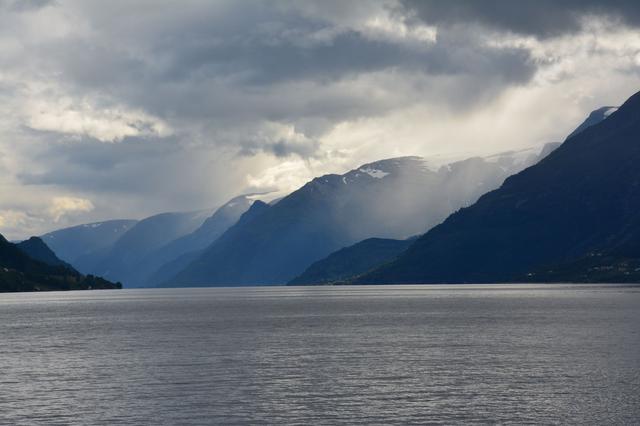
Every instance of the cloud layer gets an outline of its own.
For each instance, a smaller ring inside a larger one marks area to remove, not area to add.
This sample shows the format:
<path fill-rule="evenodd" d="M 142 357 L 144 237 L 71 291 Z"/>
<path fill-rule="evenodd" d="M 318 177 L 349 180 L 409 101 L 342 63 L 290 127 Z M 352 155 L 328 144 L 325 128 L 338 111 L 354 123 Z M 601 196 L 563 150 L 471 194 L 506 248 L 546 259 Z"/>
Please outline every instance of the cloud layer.
<path fill-rule="evenodd" d="M 450 2 L 375 0 L 364 2 L 321 1 L 293 2 L 188 1 L 183 4 L 161 1 L 1 1 L 0 7 L 0 232 L 14 239 L 69 224 L 117 217 L 136 218 L 162 211 L 210 208 L 241 192 L 272 190 L 288 192 L 316 174 L 342 172 L 365 162 L 398 155 L 448 155 L 488 153 L 562 139 L 590 110 L 602 105 L 618 104 L 637 89 L 640 61 L 639 10 L 634 2 L 556 1 L 551 2 L 463 1 Z M 87 201 L 73 209 L 55 208 L 60 199 Z"/>

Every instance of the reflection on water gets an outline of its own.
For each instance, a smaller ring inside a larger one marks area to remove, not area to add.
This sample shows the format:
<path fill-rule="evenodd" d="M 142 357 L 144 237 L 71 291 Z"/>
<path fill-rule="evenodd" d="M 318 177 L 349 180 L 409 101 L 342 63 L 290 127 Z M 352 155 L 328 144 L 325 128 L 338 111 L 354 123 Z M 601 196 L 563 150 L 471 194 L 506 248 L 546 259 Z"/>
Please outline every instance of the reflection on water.
<path fill-rule="evenodd" d="M 640 287 L 628 286 L 485 285 L 481 286 L 439 286 L 200 289 L 138 290 L 0 295 L 0 424 L 54 423 L 67 424 L 356 423 L 441 423 L 474 422 L 627 424 L 640 422 Z"/>

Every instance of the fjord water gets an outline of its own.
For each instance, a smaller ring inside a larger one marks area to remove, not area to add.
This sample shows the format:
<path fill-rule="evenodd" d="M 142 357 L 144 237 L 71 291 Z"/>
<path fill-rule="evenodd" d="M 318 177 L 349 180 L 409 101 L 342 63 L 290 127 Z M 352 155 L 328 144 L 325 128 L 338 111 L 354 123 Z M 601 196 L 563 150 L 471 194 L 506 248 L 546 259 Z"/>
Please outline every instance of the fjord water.
<path fill-rule="evenodd" d="M 632 424 L 640 420 L 640 287 L 611 285 L 473 285 L 465 286 L 295 287 L 141 290 L 0 294 L 0 424 L 179 424 L 294 423 L 405 424 L 478 422 L 518 423 Z"/>

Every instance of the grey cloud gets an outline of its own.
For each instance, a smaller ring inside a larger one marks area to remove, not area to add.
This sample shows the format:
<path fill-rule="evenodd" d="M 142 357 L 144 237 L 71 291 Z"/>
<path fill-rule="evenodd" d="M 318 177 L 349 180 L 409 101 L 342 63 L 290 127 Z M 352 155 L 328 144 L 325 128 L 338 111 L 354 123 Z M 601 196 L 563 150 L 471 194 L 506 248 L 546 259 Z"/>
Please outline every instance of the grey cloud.
<path fill-rule="evenodd" d="M 71 141 L 61 141 L 55 133 L 42 132 L 39 139 L 42 145 L 29 151 L 33 161 L 47 166 L 42 171 L 23 171 L 17 176 L 24 185 L 59 185 L 78 190 L 85 190 L 101 192 L 139 193 L 145 191 L 153 191 L 162 180 L 170 178 L 171 172 L 166 165 L 161 169 L 140 167 L 141 163 L 157 165 L 165 160 L 179 156 L 180 146 L 169 138 L 156 140 L 152 142 L 138 138 L 126 138 L 120 143 L 105 143 L 89 138 Z"/>
<path fill-rule="evenodd" d="M 125 186 L 127 191 L 152 191 L 154 171 L 137 175 L 134 168 L 128 169 L 128 158 L 138 158 L 136 167 L 167 167 L 153 156 L 175 157 L 175 162 L 188 161 L 175 146 L 205 145 L 235 149 L 240 155 L 248 156 L 266 153 L 278 158 L 293 156 L 304 158 L 315 156 L 321 149 L 318 139 L 340 122 L 380 116 L 408 105 L 428 102 L 457 110 L 470 109 L 512 86 L 526 84 L 537 69 L 525 49 L 481 46 L 476 36 L 453 28 L 441 31 L 435 43 L 369 37 L 355 29 L 334 28 L 332 23 L 306 12 L 302 14 L 282 2 L 279 7 L 265 7 L 263 3 L 191 3 L 192 7 L 179 15 L 170 3 L 159 3 L 152 13 L 142 14 L 151 6 L 136 2 L 129 10 L 128 3 L 95 3 L 78 4 L 92 30 L 91 35 L 39 40 L 29 46 L 28 63 L 7 64 L 18 69 L 39 70 L 53 75 L 66 93 L 95 102 L 103 102 L 103 96 L 126 107 L 140 110 L 166 120 L 177 132 L 165 141 L 125 139 L 119 146 L 107 146 L 93 142 L 68 145 L 53 143 L 47 156 L 38 160 L 49 165 L 58 154 L 59 164 L 37 175 L 22 174 L 21 180 L 32 185 L 53 182 L 77 189 L 122 191 L 123 179 L 136 182 Z M 292 123 L 311 143 L 293 143 L 285 139 L 260 140 L 250 133 L 260 134 L 260 122 Z M 309 35 L 326 29 L 331 35 L 318 41 Z M 110 108 L 108 101 L 97 107 Z M 45 141 L 57 139 L 52 134 Z M 112 177 L 113 172 L 125 177 Z"/>
<path fill-rule="evenodd" d="M 91 194 L 98 213 L 125 204 L 135 206 L 135 211 L 128 216 L 135 217 L 160 211 L 179 210 L 211 207 L 234 195 L 234 188 L 241 188 L 245 176 L 243 170 L 225 167 L 232 158 L 216 152 L 205 146 L 186 149 L 169 138 L 152 141 L 130 138 L 116 144 L 108 144 L 88 139 L 71 142 L 53 142 L 54 135 L 45 134 L 40 137 L 50 139 L 47 144 L 31 149 L 30 154 L 33 161 L 41 166 L 36 170 L 24 170 L 16 176 L 25 188 L 32 186 L 44 186 L 52 188 L 62 188 L 80 194 Z"/>
<path fill-rule="evenodd" d="M 453 30 L 441 33 L 436 43 L 370 37 L 354 28 L 340 28 L 308 7 L 295 7 L 283 2 L 271 7 L 261 2 L 195 2 L 177 12 L 176 4 L 160 2 L 64 2 L 47 4 L 51 8 L 71 7 L 92 31 L 58 37 L 35 37 L 24 41 L 28 54 L 10 58 L 7 68 L 31 78 L 51 77 L 61 91 L 79 100 L 96 103 L 95 108 L 112 108 L 114 104 L 146 112 L 166 121 L 177 130 L 170 138 L 125 138 L 121 143 L 107 144 L 84 137 L 72 139 L 62 134 L 26 131 L 42 145 L 26 154 L 39 168 L 22 172 L 18 177 L 24 185 L 56 185 L 76 191 L 137 194 L 163 191 L 175 179 L 206 177 L 207 164 L 196 157 L 215 156 L 215 147 L 230 147 L 243 156 L 269 153 L 276 157 L 313 157 L 321 148 L 317 139 L 337 123 L 381 115 L 413 103 L 436 102 L 456 108 L 468 108 L 511 85 L 526 83 L 536 71 L 525 50 L 511 48 L 503 49 L 477 45 L 473 36 L 464 37 Z M 295 127 L 305 140 L 301 142 L 278 137 L 259 138 L 261 122 L 286 123 Z M 196 203 L 196 189 L 180 194 L 180 202 Z M 335 1 L 329 15 L 340 15 L 339 9 L 352 7 Z M 429 76 L 443 76 L 455 84 L 429 81 Z M 319 39 L 314 36 L 321 31 L 329 35 Z"/>
<path fill-rule="evenodd" d="M 334 152 L 344 148 L 324 137 L 343 124 L 366 123 L 425 105 L 445 115 L 462 116 L 491 102 L 511 88 L 528 85 L 540 67 L 525 48 L 488 46 L 486 27 L 542 36 L 577 29 L 576 2 L 553 1 L 553 13 L 538 6 L 552 7 L 548 2 L 457 1 L 457 11 L 446 2 L 406 2 L 390 13 L 383 2 L 191 1 L 179 4 L 167 1 L 102 1 L 64 0 L 24 3 L 21 11 L 12 6 L 17 2 L 0 1 L 0 65 L 3 71 L 0 77 L 0 130 L 5 122 L 22 122 L 22 127 L 0 140 L 0 150 L 26 161 L 15 178 L 23 188 L 54 188 L 91 198 L 98 212 L 107 204 L 129 203 L 132 218 L 163 209 L 173 210 L 207 206 L 243 190 L 249 174 L 259 178 L 263 170 L 249 169 L 245 164 L 273 167 L 277 159 L 321 161 L 328 142 Z M 85 115 L 84 127 L 128 124 L 138 111 L 152 118 L 144 123 L 166 122 L 170 133 L 142 131 L 108 144 L 86 136 L 98 133 L 58 128 L 55 121 L 29 128 L 28 115 L 44 109 L 61 109 Z M 403 24 L 402 17 L 415 24 L 427 22 L 439 25 L 433 42 L 389 32 L 397 30 L 392 25 L 375 34 L 366 26 L 372 18 L 397 19 L 390 24 Z M 634 7 L 613 1 L 613 10 L 624 10 L 627 22 L 634 22 Z M 294 137 L 268 132 L 271 125 L 295 128 Z M 101 113 L 108 109 L 127 117 L 119 122 Z M 587 0 L 585 10 L 598 10 L 600 4 Z M 393 153 L 396 140 L 380 141 Z M 452 25 L 472 21 L 481 25 Z"/>
<path fill-rule="evenodd" d="M 293 156 L 295 155 L 301 158 L 306 159 L 317 154 L 319 146 L 318 140 L 310 140 L 305 143 L 293 143 L 285 139 L 280 139 L 275 141 L 257 144 L 254 146 L 246 146 L 238 153 L 241 155 L 246 155 L 250 156 L 255 155 L 259 152 L 269 153 L 279 158 L 283 158 Z"/>
<path fill-rule="evenodd" d="M 339 82 L 378 72 L 393 72 L 400 78 L 410 79 L 412 75 L 459 75 L 491 80 L 505 85 L 525 83 L 536 70 L 524 49 L 502 49 L 480 46 L 470 37 L 463 44 L 443 33 L 435 44 L 375 40 L 353 30 L 343 32 L 322 43 L 301 46 L 295 36 L 280 36 L 277 43 L 256 37 L 252 30 L 262 21 L 256 16 L 256 21 L 244 28 L 236 29 L 233 36 L 225 38 L 220 29 L 200 20 L 184 22 L 197 42 L 179 32 L 174 37 L 162 28 L 147 28 L 141 32 L 158 35 L 147 40 L 120 38 L 114 43 L 66 40 L 43 44 L 36 49 L 41 69 L 55 69 L 67 77 L 66 84 L 79 93 L 90 91 L 109 93 L 133 106 L 162 117 L 220 124 L 246 120 L 300 120 L 312 117 L 319 120 L 335 120 L 382 113 L 397 106 L 392 99 L 373 101 L 370 97 L 332 91 L 331 87 Z M 297 30 L 293 34 L 304 34 L 317 28 L 320 23 L 301 17 L 294 21 L 285 15 L 282 19 Z M 301 100 L 299 84 L 309 89 Z M 468 105 L 475 95 L 469 92 Z M 261 19 L 276 19 L 268 15 Z M 486 85 L 490 90 L 496 86 Z"/>
<path fill-rule="evenodd" d="M 286 157 L 291 155 L 296 154 L 304 158 L 308 157 L 312 155 L 317 151 L 318 143 L 306 144 L 301 147 L 296 146 L 284 140 L 281 140 L 274 143 L 267 145 L 265 149 L 273 153 L 277 157 Z"/>
<path fill-rule="evenodd" d="M 579 31 L 581 24 L 580 19 L 587 15 L 607 16 L 618 19 L 627 24 L 634 26 L 640 25 L 640 2 L 633 0 L 547 0 L 525 1 L 501 0 L 462 0 L 450 1 L 428 0 L 401 0 L 403 13 L 431 25 L 446 25 L 471 23 L 478 24 L 502 31 L 506 31 L 545 38 Z"/>

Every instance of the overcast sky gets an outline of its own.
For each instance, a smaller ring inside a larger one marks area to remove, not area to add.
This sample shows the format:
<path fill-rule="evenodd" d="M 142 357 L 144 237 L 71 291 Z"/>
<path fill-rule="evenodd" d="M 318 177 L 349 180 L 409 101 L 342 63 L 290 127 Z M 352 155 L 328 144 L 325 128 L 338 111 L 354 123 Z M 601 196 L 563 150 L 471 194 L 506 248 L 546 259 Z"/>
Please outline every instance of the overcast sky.
<path fill-rule="evenodd" d="M 157 212 L 211 208 L 240 193 L 271 190 L 291 191 L 316 175 L 344 171 L 369 161 L 401 155 L 477 155 L 515 149 L 563 139 L 593 108 L 619 104 L 640 88 L 640 1 L 516 1 L 509 0 L 461 1 L 174 1 L 0 0 L 0 232 L 12 240 L 75 224 L 114 218 L 140 218 Z"/>

